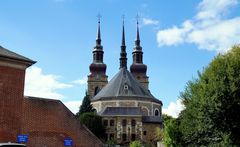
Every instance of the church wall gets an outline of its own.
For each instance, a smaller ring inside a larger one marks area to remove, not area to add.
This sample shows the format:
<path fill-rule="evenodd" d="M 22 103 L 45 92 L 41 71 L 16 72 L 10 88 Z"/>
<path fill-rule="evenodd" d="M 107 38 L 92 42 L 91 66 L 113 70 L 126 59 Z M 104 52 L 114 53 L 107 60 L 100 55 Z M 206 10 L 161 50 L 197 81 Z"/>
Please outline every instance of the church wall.
<path fill-rule="evenodd" d="M 143 112 L 144 111 L 147 110 L 147 115 L 152 116 L 156 113 L 155 112 L 156 109 L 159 110 L 159 115 L 161 115 L 161 105 L 157 103 L 148 101 L 131 100 L 110 100 L 108 101 L 100 101 L 92 102 L 94 108 L 99 112 L 103 110 L 107 107 L 141 107 Z"/>
<path fill-rule="evenodd" d="M 160 128 L 160 124 L 154 123 L 143 123 L 143 136 L 142 141 L 147 143 L 148 142 L 153 142 L 154 138 L 154 135 L 156 128 Z"/>
<path fill-rule="evenodd" d="M 141 140 L 142 136 L 142 117 L 140 116 L 111 116 L 113 117 L 108 116 L 104 116 L 103 119 L 103 121 L 106 120 L 108 121 L 108 125 L 105 127 L 107 128 L 106 133 L 107 131 L 108 141 L 112 135 L 109 134 L 115 134 L 112 136 L 114 136 L 113 140 L 114 140 L 118 143 L 128 143 L 132 141 L 132 135 L 135 135 L 135 139 L 133 140 Z M 126 122 L 127 120 L 126 125 L 127 126 L 123 126 L 122 122 L 125 118 Z M 111 126 L 110 123 L 111 120 L 114 120 L 114 126 Z M 135 120 L 135 126 L 132 125 L 132 120 Z M 126 140 L 124 140 L 123 135 L 124 133 L 126 136 Z"/>
<path fill-rule="evenodd" d="M 108 82 L 107 80 L 107 76 L 105 75 L 99 75 L 95 74 L 97 75 L 89 75 L 88 78 L 88 93 L 90 96 L 90 98 L 94 97 L 96 94 L 95 92 L 96 88 L 99 88 L 100 91 Z"/>
<path fill-rule="evenodd" d="M 0 116 L 0 142 L 15 142 L 17 138 L 17 134 L 19 134 L 21 130 L 22 105 L 23 98 L 24 84 L 25 69 L 20 69 L 9 67 L 7 66 L 10 64 L 2 66 L 2 61 L 0 61 L 0 109 L 1 107 Z"/>
<path fill-rule="evenodd" d="M 153 112 L 152 108 L 152 104 L 150 101 L 149 103 L 143 102 L 138 102 L 138 106 L 144 108 L 148 109 L 148 113 L 149 111 L 148 115 L 152 115 L 152 110 Z"/>

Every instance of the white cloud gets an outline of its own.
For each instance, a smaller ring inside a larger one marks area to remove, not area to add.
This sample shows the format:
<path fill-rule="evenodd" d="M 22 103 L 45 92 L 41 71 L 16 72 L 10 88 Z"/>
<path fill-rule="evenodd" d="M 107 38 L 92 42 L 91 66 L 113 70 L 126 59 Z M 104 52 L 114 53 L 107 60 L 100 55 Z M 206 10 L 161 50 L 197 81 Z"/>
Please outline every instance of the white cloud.
<path fill-rule="evenodd" d="M 66 106 L 66 108 L 67 106 L 69 110 L 70 109 L 72 113 L 76 114 L 79 110 L 79 108 L 82 103 L 82 101 L 69 101 L 67 102 L 63 102 Z"/>
<path fill-rule="evenodd" d="M 149 18 L 142 18 L 143 24 L 144 25 L 157 25 L 160 23 L 158 22 L 160 21 Z"/>
<path fill-rule="evenodd" d="M 164 108 L 162 109 L 163 113 L 171 116 L 175 118 L 177 118 L 180 112 L 184 109 L 184 105 L 182 104 L 181 99 L 179 99 L 175 102 L 170 102 L 169 106 L 166 108 Z"/>
<path fill-rule="evenodd" d="M 223 53 L 227 51 L 233 45 L 238 43 L 240 34 L 240 17 L 230 18 L 225 18 L 232 7 L 238 4 L 238 0 L 203 0 L 198 6 L 198 13 L 191 20 L 187 20 L 183 22 L 181 26 L 177 27 L 177 26 L 163 30 L 159 30 L 156 35 L 159 48 L 160 47 L 166 45 L 168 46 L 181 44 L 184 43 L 192 43 L 197 45 L 199 49 L 215 50 L 218 52 Z"/>
<path fill-rule="evenodd" d="M 238 0 L 201 0 L 203 1 L 199 3 L 198 8 L 199 11 L 197 15 L 196 16 L 197 19 L 204 19 L 202 20 L 211 19 L 218 19 L 222 17 L 228 12 L 231 7 L 238 4 Z"/>
<path fill-rule="evenodd" d="M 87 83 L 87 77 L 83 77 L 82 79 L 79 79 L 72 82 L 72 83 L 82 85 L 86 85 Z"/>
<path fill-rule="evenodd" d="M 25 89 L 24 94 L 28 96 L 33 96 L 46 98 L 57 99 L 63 99 L 64 97 L 64 96 L 56 91 L 59 89 L 63 89 L 67 88 L 72 87 L 72 85 L 63 83 L 59 81 L 60 76 L 48 74 L 45 74 L 43 73 L 41 68 L 34 66 L 29 68 L 26 71 L 25 85 Z"/>
<path fill-rule="evenodd" d="M 175 26 L 173 26 L 173 27 L 169 29 L 163 30 L 158 31 L 157 35 L 157 39 L 159 47 L 166 45 L 176 45 L 184 42 L 184 38 L 186 37 L 186 33 L 190 31 L 191 29 L 192 31 L 193 26 L 191 22 L 191 21 L 186 20 L 188 21 L 185 21 L 180 28 Z"/>

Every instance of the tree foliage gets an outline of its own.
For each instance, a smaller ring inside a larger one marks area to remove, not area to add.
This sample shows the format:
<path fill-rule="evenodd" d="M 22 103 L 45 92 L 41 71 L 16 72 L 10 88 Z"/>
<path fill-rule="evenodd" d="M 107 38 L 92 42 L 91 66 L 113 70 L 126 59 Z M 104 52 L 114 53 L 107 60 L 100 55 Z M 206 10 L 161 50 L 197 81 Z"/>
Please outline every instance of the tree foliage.
<path fill-rule="evenodd" d="M 240 146 L 240 46 L 235 46 L 227 53 L 223 55 L 219 55 L 202 71 L 204 72 L 198 74 L 198 78 L 193 80 L 189 81 L 184 92 L 181 93 L 181 97 L 185 106 L 185 110 L 180 113 L 179 118 L 172 120 L 166 125 L 166 129 L 170 140 L 170 144 L 178 143 L 176 146 L 210 146 L 214 145 L 219 146 L 234 146 L 232 145 Z M 172 136 L 171 137 L 172 131 L 178 132 L 181 136 L 180 138 Z"/>
<path fill-rule="evenodd" d="M 82 104 L 80 107 L 79 112 L 75 115 L 78 117 L 82 114 L 88 112 L 94 112 L 95 110 L 92 105 L 90 99 L 90 97 L 86 91 L 85 96 L 83 99 Z"/>
<path fill-rule="evenodd" d="M 141 147 L 142 146 L 140 141 L 134 141 L 130 143 L 130 147 Z"/>
<path fill-rule="evenodd" d="M 105 128 L 102 123 L 102 117 L 92 112 L 87 112 L 82 114 L 81 114 L 79 118 L 81 123 L 85 125 L 86 125 L 86 127 L 98 137 L 102 139 L 104 139 L 105 133 Z"/>

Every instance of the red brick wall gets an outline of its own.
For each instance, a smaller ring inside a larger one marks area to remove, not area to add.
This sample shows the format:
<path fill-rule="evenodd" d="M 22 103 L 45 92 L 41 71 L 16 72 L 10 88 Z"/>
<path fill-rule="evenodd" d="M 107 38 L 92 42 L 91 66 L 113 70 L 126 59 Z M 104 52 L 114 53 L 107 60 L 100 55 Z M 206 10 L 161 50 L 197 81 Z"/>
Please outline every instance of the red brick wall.
<path fill-rule="evenodd" d="M 23 108 L 24 112 L 23 121 L 23 134 L 29 134 L 29 140 L 27 144 L 28 147 L 41 147 L 45 145 L 49 147 L 61 147 L 64 145 L 63 141 L 65 137 L 69 137 L 74 141 L 74 146 L 79 147 L 98 147 L 102 146 L 102 142 L 89 131 L 85 126 L 81 125 L 79 121 L 77 121 L 72 113 L 63 105 L 61 101 L 48 99 L 34 98 L 25 98 Z"/>
<path fill-rule="evenodd" d="M 23 96 L 24 86 L 24 82 L 25 70 L 22 70 L 8 67 L 0 66 L 0 142 L 16 142 L 16 138 L 19 133 L 21 132 L 20 127 L 21 129 L 21 122 L 22 106 Z"/>

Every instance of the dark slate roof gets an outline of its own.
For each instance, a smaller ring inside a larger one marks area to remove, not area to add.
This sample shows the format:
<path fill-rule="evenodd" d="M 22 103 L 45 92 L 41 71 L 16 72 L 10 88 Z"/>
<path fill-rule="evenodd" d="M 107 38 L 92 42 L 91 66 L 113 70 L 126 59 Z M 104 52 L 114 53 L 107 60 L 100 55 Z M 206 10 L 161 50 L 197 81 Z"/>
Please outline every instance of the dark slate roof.
<path fill-rule="evenodd" d="M 162 123 L 162 118 L 158 116 L 143 116 L 142 119 L 143 122 L 146 123 Z"/>
<path fill-rule="evenodd" d="M 33 64 L 37 62 L 30 59 L 18 54 L 11 51 L 1 46 L 0 47 L 0 58 L 4 58 L 11 59 L 19 61 L 21 61 Z"/>
<path fill-rule="evenodd" d="M 120 70 L 110 81 L 95 97 L 93 97 L 92 101 L 102 100 L 113 99 L 118 99 L 135 98 L 145 100 L 149 100 L 161 103 L 161 101 L 157 99 L 141 84 L 135 78 L 126 68 L 121 68 Z"/>
<path fill-rule="evenodd" d="M 99 115 L 104 116 L 140 116 L 142 115 L 141 110 L 141 108 L 139 107 L 106 107 L 103 111 L 99 112 Z"/>

